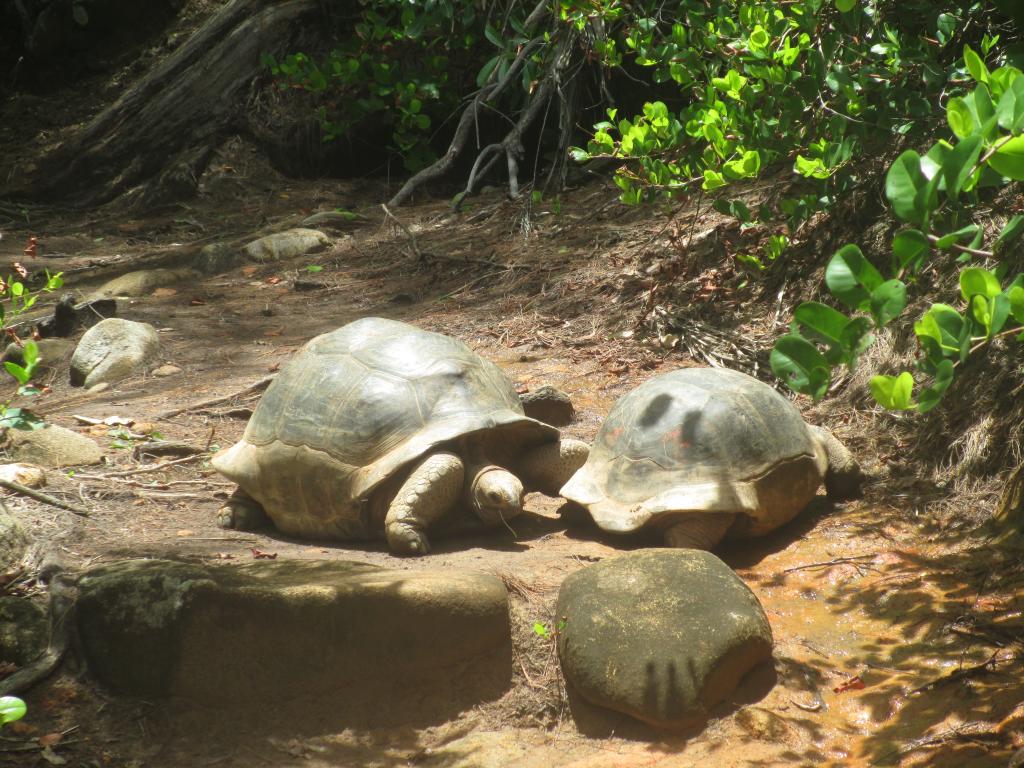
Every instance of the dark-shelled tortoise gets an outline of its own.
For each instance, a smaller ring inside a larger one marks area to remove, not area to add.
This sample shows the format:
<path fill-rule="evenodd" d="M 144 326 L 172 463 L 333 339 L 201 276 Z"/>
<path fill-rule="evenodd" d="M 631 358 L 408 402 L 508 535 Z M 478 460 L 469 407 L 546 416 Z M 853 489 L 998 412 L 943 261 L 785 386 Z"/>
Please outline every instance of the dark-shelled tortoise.
<path fill-rule="evenodd" d="M 393 552 L 424 555 L 429 549 L 426 529 L 459 506 L 473 510 L 486 525 L 497 526 L 521 513 L 524 490 L 537 490 L 553 496 L 585 459 L 589 448 L 582 441 L 560 438 L 558 429 L 525 416 L 513 384 L 495 364 L 482 358 L 459 340 L 387 319 L 365 318 L 310 340 L 272 382 L 252 416 L 239 443 L 213 457 L 213 467 L 240 486 L 218 514 L 222 527 L 252 529 L 270 520 L 280 531 L 293 536 L 349 540 L 385 536 Z"/>
<path fill-rule="evenodd" d="M 663 530 L 666 545 L 710 549 L 726 535 L 751 536 L 767 533 L 792 519 L 813 499 L 823 479 L 830 497 L 846 497 L 858 492 L 860 469 L 846 448 L 828 431 L 807 424 L 793 404 L 767 384 L 740 372 L 715 368 L 688 368 L 661 375 L 630 391 L 616 403 L 598 433 L 587 462 L 560 491 L 562 496 L 587 508 L 598 525 L 606 531 L 629 532 L 650 525 Z"/>

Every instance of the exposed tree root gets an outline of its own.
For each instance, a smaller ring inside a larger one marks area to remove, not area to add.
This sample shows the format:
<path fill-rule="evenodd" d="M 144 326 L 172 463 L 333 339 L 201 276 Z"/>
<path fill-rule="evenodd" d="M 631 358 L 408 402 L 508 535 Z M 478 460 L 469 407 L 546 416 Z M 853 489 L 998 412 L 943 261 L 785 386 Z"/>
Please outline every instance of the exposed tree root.
<path fill-rule="evenodd" d="M 96 205 L 130 192 L 132 203 L 144 208 L 191 194 L 218 144 L 233 124 L 253 81 L 262 75 L 260 53 L 286 50 L 308 20 L 322 11 L 318 0 L 232 0 L 211 18 L 195 35 L 138 81 L 127 92 L 44 158 L 38 171 L 17 194 L 36 199 L 56 200 L 77 205 Z"/>

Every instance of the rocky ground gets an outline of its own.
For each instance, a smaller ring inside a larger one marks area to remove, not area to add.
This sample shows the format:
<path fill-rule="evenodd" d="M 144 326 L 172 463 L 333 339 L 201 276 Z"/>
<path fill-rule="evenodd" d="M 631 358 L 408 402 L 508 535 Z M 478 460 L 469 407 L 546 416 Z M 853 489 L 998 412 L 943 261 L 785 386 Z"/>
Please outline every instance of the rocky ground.
<path fill-rule="evenodd" d="M 456 336 L 503 367 L 522 392 L 550 383 L 570 393 L 578 416 L 563 432 L 590 441 L 615 399 L 653 374 L 718 361 L 753 372 L 790 314 L 792 286 L 812 283 L 818 263 L 782 290 L 732 268 L 736 231 L 707 208 L 624 210 L 606 185 L 583 186 L 545 204 L 509 200 L 489 189 L 456 217 L 441 200 L 386 212 L 378 205 L 388 191 L 378 182 L 298 182 L 277 176 L 240 141 L 228 146 L 205 177 L 199 199 L 139 217 L 113 207 L 84 213 L 28 208 L 1 221 L 0 260 L 65 273 L 66 288 L 84 301 L 119 274 L 144 268 L 168 270 L 146 284 L 117 288 L 117 316 L 155 326 L 161 349 L 154 370 L 94 391 L 70 387 L 65 361 L 46 379 L 50 389 L 30 403 L 48 422 L 88 437 L 101 448 L 103 464 L 48 471 L 45 493 L 88 511 L 88 517 L 16 494 L 4 499 L 42 552 L 51 552 L 69 574 L 126 559 L 169 558 L 201 567 L 346 561 L 414 572 L 466 570 L 497 575 L 509 592 L 511 644 L 506 683 L 471 701 L 439 707 L 438 688 L 389 688 L 368 680 L 342 707 L 287 691 L 264 691 L 258 706 L 237 707 L 198 699 L 116 696 L 68 658 L 54 674 L 28 691 L 29 716 L 0 735 L 0 760 L 9 765 L 179 766 L 184 765 L 537 766 L 917 764 L 924 765 L 1004 765 L 1024 741 L 1018 641 L 1024 572 L 1016 552 L 964 532 L 993 511 L 1001 486 L 988 477 L 957 489 L 938 486 L 928 467 L 908 461 L 901 429 L 851 395 L 805 411 L 809 420 L 829 426 L 851 447 L 869 473 L 865 499 L 834 507 L 821 497 L 794 522 L 761 540 L 725 544 L 718 552 L 762 601 L 775 639 L 773 662 L 762 667 L 702 725 L 681 734 L 659 731 L 589 705 L 565 689 L 554 648 L 555 596 L 564 577 L 589 565 L 658 543 L 651 535 L 611 537 L 565 512 L 561 501 L 534 494 L 510 531 L 436 538 L 434 553 L 424 558 L 395 558 L 382 543 L 299 542 L 269 531 L 239 534 L 215 527 L 215 512 L 232 488 L 209 467 L 209 455 L 238 439 L 266 381 L 307 339 L 363 316 L 385 316 Z M 321 229 L 328 238 L 317 250 L 279 260 L 235 258 L 241 244 L 300 225 L 310 214 L 339 208 L 356 213 Z M 7 594 L 45 603 L 36 558 L 6 586 Z M 147 454 L 157 440 L 184 443 L 196 452 L 170 457 Z M 38 239 L 33 259 L 23 253 L 30 236 Z M 38 316 L 52 311 L 52 300 L 40 301 Z"/>

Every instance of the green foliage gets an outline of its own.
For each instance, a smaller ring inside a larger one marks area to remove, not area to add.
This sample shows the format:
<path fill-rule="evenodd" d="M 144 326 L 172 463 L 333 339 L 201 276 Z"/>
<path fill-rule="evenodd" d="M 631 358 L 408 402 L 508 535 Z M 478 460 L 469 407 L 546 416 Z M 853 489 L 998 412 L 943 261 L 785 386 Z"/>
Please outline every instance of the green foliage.
<path fill-rule="evenodd" d="M 854 315 L 849 315 L 817 302 L 805 302 L 795 309 L 792 332 L 777 340 L 771 359 L 773 370 L 795 390 L 819 400 L 827 391 L 835 366 L 854 366 L 860 354 L 872 343 L 871 333 L 900 318 L 907 305 L 907 290 L 920 291 L 919 274 L 944 253 L 967 265 L 959 271 L 959 300 L 956 305 L 934 301 L 912 327 L 920 349 L 915 373 L 906 370 L 896 375 L 876 375 L 869 384 L 873 396 L 885 409 L 927 411 L 937 406 L 953 381 L 956 368 L 997 337 L 1012 335 L 1024 341 L 1024 273 L 1008 278 L 1008 265 L 997 263 L 997 256 L 1024 231 L 1024 217 L 1017 215 L 1008 220 L 995 237 L 990 250 L 982 250 L 987 235 L 984 225 L 972 220 L 980 188 L 1024 180 L 1024 73 L 1008 64 L 991 70 L 980 55 L 965 45 L 963 61 L 976 86 L 970 93 L 948 100 L 946 110 L 955 141 L 939 140 L 923 157 L 911 149 L 898 156 L 886 175 L 885 194 L 896 216 L 909 225 L 894 236 L 888 278 L 852 243 L 837 250 L 826 268 L 825 282 L 832 295 Z"/>
<path fill-rule="evenodd" d="M 2 696 L 0 699 L 0 726 L 19 720 L 26 714 L 27 709 L 24 701 L 18 697 L 12 696 Z"/>
<path fill-rule="evenodd" d="M 967 64 L 955 63 L 946 48 L 969 17 L 976 20 L 985 10 L 979 2 L 965 9 L 952 3 L 910 5 L 923 15 L 924 25 L 901 23 L 908 10 L 896 4 L 838 0 L 831 6 L 821 0 L 688 2 L 680 0 L 671 14 L 643 5 L 624 26 L 622 39 L 610 35 L 605 47 L 616 52 L 605 61 L 611 66 L 631 55 L 655 83 L 676 83 L 680 108 L 652 101 L 640 115 L 627 119 L 610 109 L 607 120 L 597 123 L 587 146 L 571 150 L 577 161 L 606 156 L 624 161 L 615 178 L 624 203 L 634 204 L 659 196 L 674 196 L 697 186 L 711 192 L 737 180 L 755 177 L 765 165 L 790 162 L 795 173 L 817 187 L 816 193 L 784 201 L 779 207 L 793 229 L 818 209 L 826 208 L 859 181 L 849 161 L 867 148 L 926 125 L 944 88 L 961 77 Z M 919 185 L 918 216 L 926 201 L 927 187 L 909 166 L 904 175 L 894 175 L 894 185 Z M 978 75 L 987 76 L 978 56 Z M 976 105 L 964 105 L 964 119 Z"/>
<path fill-rule="evenodd" d="M 7 322 L 15 318 L 35 305 L 39 295 L 57 290 L 63 285 L 61 272 L 53 275 L 47 272 L 45 283 L 35 293 L 19 279 L 10 276 L 5 280 L 0 279 L 0 326 L 7 332 Z M 18 384 L 17 395 L 28 396 L 39 394 L 41 390 L 31 384 L 40 361 L 38 348 L 34 341 L 28 340 L 23 342 L 23 366 L 9 361 L 4 363 L 5 370 Z M 0 404 L 0 429 L 10 428 L 30 430 L 38 429 L 44 426 L 43 420 L 27 409 L 9 407 L 10 400 Z M 22 279 L 28 275 L 19 267 Z"/>

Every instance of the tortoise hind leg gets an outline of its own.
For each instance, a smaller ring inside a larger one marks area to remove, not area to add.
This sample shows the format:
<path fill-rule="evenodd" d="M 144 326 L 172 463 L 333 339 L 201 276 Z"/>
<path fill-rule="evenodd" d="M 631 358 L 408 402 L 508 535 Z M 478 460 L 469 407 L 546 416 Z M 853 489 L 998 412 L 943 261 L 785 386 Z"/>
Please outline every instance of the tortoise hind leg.
<path fill-rule="evenodd" d="M 516 468 L 518 475 L 528 490 L 541 492 L 552 497 L 557 497 L 561 489 L 578 469 L 585 463 L 589 454 L 589 446 L 583 441 L 570 438 L 564 438 L 557 442 L 547 443 L 528 451 L 520 460 Z"/>
<path fill-rule="evenodd" d="M 217 523 L 221 528 L 247 531 L 267 527 L 271 522 L 262 506 L 239 486 L 217 512 Z"/>
<path fill-rule="evenodd" d="M 424 531 L 456 504 L 463 490 L 465 471 L 464 465 L 460 457 L 452 453 L 438 452 L 428 456 L 415 467 L 397 492 L 388 509 L 385 521 L 385 533 L 390 549 L 397 554 L 422 555 L 429 553 L 429 543 Z"/>
<path fill-rule="evenodd" d="M 735 513 L 699 513 L 693 512 L 679 517 L 677 521 L 665 530 L 664 535 L 666 546 L 673 547 L 709 550 L 719 543 L 735 520 Z"/>

